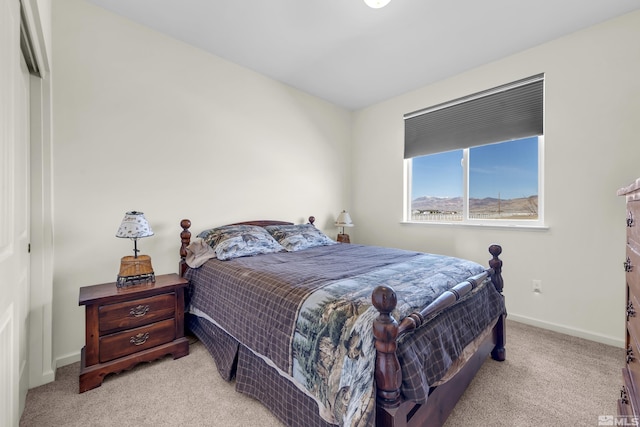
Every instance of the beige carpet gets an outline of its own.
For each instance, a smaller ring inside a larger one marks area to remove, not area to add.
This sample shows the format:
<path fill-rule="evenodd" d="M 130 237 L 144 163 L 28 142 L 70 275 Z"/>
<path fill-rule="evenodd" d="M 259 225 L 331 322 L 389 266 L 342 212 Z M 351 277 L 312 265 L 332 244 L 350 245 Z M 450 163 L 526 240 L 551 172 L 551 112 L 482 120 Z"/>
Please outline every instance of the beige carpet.
<path fill-rule="evenodd" d="M 469 426 L 509 426 L 598 426 L 598 415 L 614 415 L 621 382 L 621 370 L 624 358 L 624 350 L 508 321 L 507 326 L 507 361 L 500 363 L 488 359 L 448 419 L 446 427 Z M 169 357 L 147 364 L 142 364 L 130 371 L 108 376 L 101 387 L 78 395 L 79 362 L 58 369 L 55 381 L 29 391 L 20 426 L 190 426 L 259 427 L 282 426 L 261 404 L 235 391 L 233 383 L 227 383 L 221 379 L 211 358 L 202 344 L 192 339 L 190 355 L 176 360 Z"/>

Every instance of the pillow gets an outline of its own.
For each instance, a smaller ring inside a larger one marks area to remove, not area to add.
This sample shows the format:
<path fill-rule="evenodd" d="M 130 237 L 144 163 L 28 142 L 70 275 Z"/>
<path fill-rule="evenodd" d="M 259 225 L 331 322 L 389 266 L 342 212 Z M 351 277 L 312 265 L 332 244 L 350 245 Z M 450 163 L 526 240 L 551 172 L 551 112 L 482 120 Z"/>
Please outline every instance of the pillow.
<path fill-rule="evenodd" d="M 197 237 L 201 238 L 212 247 L 216 255 L 219 260 L 227 260 L 240 257 L 279 252 L 286 250 L 263 228 L 258 226 L 244 225 L 233 225 L 214 228 L 200 233 Z"/>
<path fill-rule="evenodd" d="M 324 234 L 319 230 L 310 224 L 303 224 L 299 225 L 276 225 L 264 227 L 278 242 L 282 246 L 288 251 L 292 252 L 318 246 L 332 245 L 337 243 Z"/>

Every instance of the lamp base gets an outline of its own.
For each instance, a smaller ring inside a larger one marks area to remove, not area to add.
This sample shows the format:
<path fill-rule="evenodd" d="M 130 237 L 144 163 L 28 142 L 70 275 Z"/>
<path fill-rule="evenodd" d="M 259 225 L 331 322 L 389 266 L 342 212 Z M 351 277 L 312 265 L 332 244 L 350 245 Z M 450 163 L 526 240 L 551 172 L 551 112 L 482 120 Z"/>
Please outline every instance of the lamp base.
<path fill-rule="evenodd" d="M 337 236 L 337 241 L 341 243 L 350 243 L 350 238 L 348 234 L 340 233 Z"/>
<path fill-rule="evenodd" d="M 151 258 L 147 255 L 140 255 L 138 256 L 126 256 L 121 259 L 120 271 L 119 272 L 116 283 L 117 287 L 124 287 L 146 283 L 152 282 L 155 283 L 155 275 L 151 263 Z"/>

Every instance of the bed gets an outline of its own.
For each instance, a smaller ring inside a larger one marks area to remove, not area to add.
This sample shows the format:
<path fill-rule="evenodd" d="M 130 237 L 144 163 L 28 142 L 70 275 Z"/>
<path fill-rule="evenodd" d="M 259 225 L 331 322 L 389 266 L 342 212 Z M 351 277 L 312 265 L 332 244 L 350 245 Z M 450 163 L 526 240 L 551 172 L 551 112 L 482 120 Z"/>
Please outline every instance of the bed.
<path fill-rule="evenodd" d="M 210 352 L 222 377 L 236 382 L 236 390 L 258 399 L 283 423 L 290 426 L 438 426 L 443 424 L 464 391 L 489 355 L 498 362 L 505 360 L 505 310 L 500 245 L 490 245 L 489 269 L 471 261 L 446 256 L 372 246 L 336 243 L 313 226 L 314 218 L 310 216 L 308 224 L 261 220 L 240 222 L 205 230 L 192 240 L 190 219 L 181 220 L 180 274 L 190 280 L 187 296 L 186 325 Z"/>

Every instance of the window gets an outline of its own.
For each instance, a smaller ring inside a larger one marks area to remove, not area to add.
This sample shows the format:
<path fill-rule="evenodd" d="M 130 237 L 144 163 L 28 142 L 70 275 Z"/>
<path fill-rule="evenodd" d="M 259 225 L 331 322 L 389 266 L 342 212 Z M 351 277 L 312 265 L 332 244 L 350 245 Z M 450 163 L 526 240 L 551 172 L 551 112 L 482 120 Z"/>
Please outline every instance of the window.
<path fill-rule="evenodd" d="M 542 144 L 542 137 L 531 137 L 522 139 L 417 157 L 408 160 L 409 204 L 408 208 L 410 221 L 465 221 L 500 220 L 512 222 L 523 221 L 532 225 L 537 224 L 541 219 L 539 204 L 539 154 Z"/>
<path fill-rule="evenodd" d="M 405 163 L 406 177 L 405 220 L 423 222 L 485 223 L 503 225 L 543 225 L 542 174 L 542 157 L 544 143 L 542 123 L 543 75 L 536 76 L 413 113 L 405 115 Z"/>

